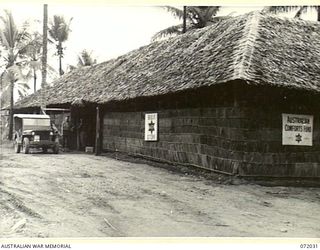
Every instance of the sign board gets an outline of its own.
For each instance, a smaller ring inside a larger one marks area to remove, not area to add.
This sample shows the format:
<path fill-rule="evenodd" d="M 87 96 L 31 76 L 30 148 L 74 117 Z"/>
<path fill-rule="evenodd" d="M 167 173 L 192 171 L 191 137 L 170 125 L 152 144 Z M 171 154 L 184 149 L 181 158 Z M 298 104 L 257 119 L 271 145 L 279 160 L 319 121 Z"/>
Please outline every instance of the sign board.
<path fill-rule="evenodd" d="M 158 114 L 156 113 L 147 113 L 149 114 L 145 114 L 145 141 L 157 141 L 158 139 Z"/>
<path fill-rule="evenodd" d="M 282 145 L 289 145 L 308 146 L 312 146 L 313 134 L 313 116 L 311 115 L 306 115 L 286 114 L 282 114 L 282 122 L 283 126 L 282 133 Z"/>

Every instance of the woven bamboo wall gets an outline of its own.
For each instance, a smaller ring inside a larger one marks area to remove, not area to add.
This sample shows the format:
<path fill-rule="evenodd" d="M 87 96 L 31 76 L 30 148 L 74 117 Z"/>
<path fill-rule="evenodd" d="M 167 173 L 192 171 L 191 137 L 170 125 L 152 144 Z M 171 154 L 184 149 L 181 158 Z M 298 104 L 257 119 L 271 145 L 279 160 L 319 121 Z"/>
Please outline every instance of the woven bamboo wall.
<path fill-rule="evenodd" d="M 320 118 L 316 112 L 317 107 L 310 108 L 310 104 L 296 106 L 289 103 L 287 98 L 284 103 L 272 102 L 268 99 L 269 105 L 265 105 L 262 97 L 248 98 L 248 91 L 242 92 L 238 89 L 239 99 L 239 105 L 234 105 L 230 98 L 227 102 L 225 97 L 215 103 L 211 101 L 206 102 L 204 96 L 201 103 L 191 105 L 177 105 L 173 108 L 166 102 L 167 107 L 161 109 L 161 103 L 149 109 L 136 103 L 136 110 L 132 110 L 133 104 L 127 103 L 126 108 L 122 105 L 123 110 L 106 110 L 104 118 L 103 143 L 103 150 L 120 151 L 143 155 L 158 159 L 162 159 L 178 163 L 185 163 L 233 174 L 245 176 L 309 177 L 320 177 Z M 314 114 L 314 121 L 313 146 L 282 146 L 282 118 L 281 114 L 286 112 L 300 114 Z M 159 140 L 155 142 L 144 142 L 144 114 L 148 111 L 156 111 L 159 115 Z M 265 97 L 269 94 L 262 91 Z M 274 99 L 281 97 L 274 95 Z M 219 91 L 213 91 L 218 95 Z"/>
<path fill-rule="evenodd" d="M 230 126 L 239 124 L 239 110 L 232 108 L 208 108 L 206 109 L 190 109 L 166 110 L 158 112 L 159 120 L 159 140 L 156 142 L 148 142 L 144 141 L 144 112 L 129 112 L 119 113 L 114 112 L 106 113 L 104 120 L 104 134 L 103 149 L 116 150 L 150 156 L 154 158 L 163 159 L 174 162 L 187 163 L 228 172 L 233 172 L 232 159 L 239 159 L 243 156 L 232 153 L 232 140 L 237 140 L 243 128 Z"/>

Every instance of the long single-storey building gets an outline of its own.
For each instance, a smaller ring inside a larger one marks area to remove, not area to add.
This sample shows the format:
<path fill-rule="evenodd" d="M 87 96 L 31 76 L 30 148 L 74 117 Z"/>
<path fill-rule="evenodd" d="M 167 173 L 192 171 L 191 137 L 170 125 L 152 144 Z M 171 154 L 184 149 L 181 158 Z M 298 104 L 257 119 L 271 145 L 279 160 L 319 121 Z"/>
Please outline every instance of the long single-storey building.
<path fill-rule="evenodd" d="M 88 145 L 93 145 L 97 154 L 101 151 L 119 151 L 154 159 L 204 168 L 223 173 L 242 176 L 297 177 L 320 177 L 320 23 L 300 20 L 280 18 L 266 13 L 254 12 L 236 17 L 229 17 L 218 21 L 211 26 L 175 37 L 165 41 L 155 42 L 112 60 L 91 67 L 78 69 L 67 74 L 55 81 L 53 85 L 45 88 L 19 102 L 16 106 L 17 112 L 32 112 L 42 106 L 68 108 L 75 122 L 82 117 L 88 124 Z"/>

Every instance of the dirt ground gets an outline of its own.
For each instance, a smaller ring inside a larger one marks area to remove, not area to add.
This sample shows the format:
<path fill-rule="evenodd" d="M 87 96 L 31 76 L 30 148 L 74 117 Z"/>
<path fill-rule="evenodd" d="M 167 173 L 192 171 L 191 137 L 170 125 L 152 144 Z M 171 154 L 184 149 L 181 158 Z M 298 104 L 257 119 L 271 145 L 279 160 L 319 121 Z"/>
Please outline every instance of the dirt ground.
<path fill-rule="evenodd" d="M 0 155 L 0 235 L 7 238 L 14 237 L 112 237 L 117 236 L 134 237 L 173 236 L 250 237 L 320 237 L 320 189 L 315 187 L 269 187 L 243 182 L 224 184 L 215 179 L 209 179 L 199 175 L 195 175 L 152 166 L 146 162 L 128 162 L 105 156 L 97 156 L 72 152 L 56 155 L 37 152 L 27 155 L 14 153 L 12 148 L 2 144 Z"/>

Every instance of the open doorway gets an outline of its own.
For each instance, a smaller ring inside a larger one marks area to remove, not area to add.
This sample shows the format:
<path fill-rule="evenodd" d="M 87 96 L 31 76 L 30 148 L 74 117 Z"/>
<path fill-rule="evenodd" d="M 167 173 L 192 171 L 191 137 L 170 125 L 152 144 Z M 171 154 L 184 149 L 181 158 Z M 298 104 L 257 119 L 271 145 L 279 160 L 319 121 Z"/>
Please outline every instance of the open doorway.
<path fill-rule="evenodd" d="M 74 138 L 73 140 L 75 145 L 74 146 L 77 150 L 84 151 L 85 151 L 87 147 L 91 147 L 93 148 L 95 144 L 96 124 L 96 110 L 95 106 L 85 106 L 83 107 L 73 107 L 71 113 L 71 118 L 74 125 Z"/>

